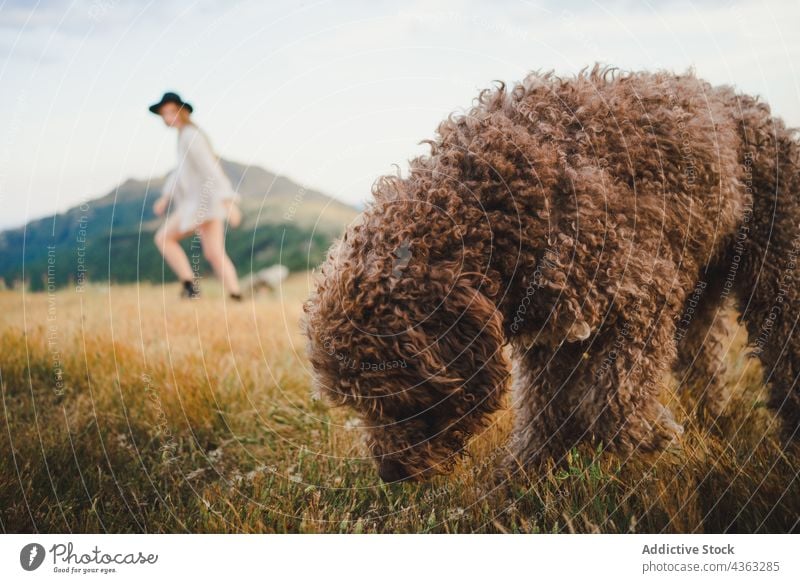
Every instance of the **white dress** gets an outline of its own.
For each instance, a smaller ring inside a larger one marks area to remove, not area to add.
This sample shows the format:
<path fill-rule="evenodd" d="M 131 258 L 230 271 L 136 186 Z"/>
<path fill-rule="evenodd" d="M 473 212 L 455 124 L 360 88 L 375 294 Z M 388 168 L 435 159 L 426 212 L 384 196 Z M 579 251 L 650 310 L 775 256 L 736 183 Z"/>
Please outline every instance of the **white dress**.
<path fill-rule="evenodd" d="M 238 201 L 241 197 L 235 190 L 214 153 L 204 133 L 192 124 L 187 124 L 179 130 L 177 150 L 178 156 L 178 163 L 175 169 L 167 175 L 163 189 L 163 195 L 172 198 L 172 215 L 178 229 L 182 232 L 192 231 L 205 221 L 216 218 L 226 220 L 227 210 L 223 203 L 228 199 Z"/>

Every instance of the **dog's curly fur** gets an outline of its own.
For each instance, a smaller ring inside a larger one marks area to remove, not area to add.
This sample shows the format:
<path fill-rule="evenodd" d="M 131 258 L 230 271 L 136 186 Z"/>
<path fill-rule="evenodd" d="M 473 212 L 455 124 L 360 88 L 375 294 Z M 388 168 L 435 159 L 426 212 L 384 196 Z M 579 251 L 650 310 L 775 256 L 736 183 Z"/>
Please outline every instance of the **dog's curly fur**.
<path fill-rule="evenodd" d="M 450 469 L 470 436 L 483 429 L 511 383 L 515 422 L 511 448 L 518 463 L 530 464 L 547 456 L 560 456 L 579 440 L 596 439 L 615 451 L 659 451 L 683 431 L 658 398 L 671 367 L 702 390 L 704 411 L 716 416 L 727 399 L 721 377 L 725 320 L 717 315 L 724 302 L 736 303 L 771 387 L 770 406 L 781 413 L 787 435 L 797 435 L 800 407 L 796 378 L 800 370 L 800 335 L 794 331 L 800 283 L 796 262 L 800 244 L 800 148 L 793 132 L 757 98 L 737 93 L 729 86 L 715 87 L 689 73 L 622 72 L 597 65 L 568 79 L 537 71 L 509 90 L 503 83 L 481 92 L 475 105 L 463 115 L 452 115 L 440 125 L 429 155 L 412 159 L 408 177 L 382 177 L 373 186 L 374 200 L 331 250 L 318 275 L 303 321 L 316 384 L 333 403 L 353 406 L 366 420 L 368 444 L 383 480 L 422 478 Z M 502 349 L 510 343 L 511 364 Z"/>

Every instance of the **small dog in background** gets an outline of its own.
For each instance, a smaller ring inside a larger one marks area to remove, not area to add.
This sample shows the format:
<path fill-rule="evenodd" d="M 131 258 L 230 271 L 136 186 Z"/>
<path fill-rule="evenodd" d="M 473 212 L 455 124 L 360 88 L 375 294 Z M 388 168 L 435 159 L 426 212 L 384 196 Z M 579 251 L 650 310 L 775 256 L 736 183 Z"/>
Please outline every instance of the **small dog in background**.
<path fill-rule="evenodd" d="M 276 264 L 271 266 L 250 274 L 242 279 L 241 286 L 243 297 L 253 297 L 262 293 L 270 293 L 278 290 L 282 282 L 286 280 L 289 274 L 289 269 L 285 266 L 280 264 Z"/>

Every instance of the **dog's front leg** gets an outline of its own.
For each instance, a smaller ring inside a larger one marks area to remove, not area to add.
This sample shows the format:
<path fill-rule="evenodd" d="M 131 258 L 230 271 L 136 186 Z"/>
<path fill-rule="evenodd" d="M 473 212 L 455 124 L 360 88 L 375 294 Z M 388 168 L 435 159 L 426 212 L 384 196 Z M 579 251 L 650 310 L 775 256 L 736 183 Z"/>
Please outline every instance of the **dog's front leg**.
<path fill-rule="evenodd" d="M 674 330 L 666 322 L 650 337 L 626 332 L 628 328 L 621 326 L 584 342 L 564 343 L 554 349 L 534 347 L 528 350 L 520 348 L 515 351 L 513 368 L 512 403 L 515 413 L 514 429 L 509 441 L 509 456 L 501 471 L 513 473 L 520 470 L 538 468 L 543 461 L 551 459 L 557 464 L 563 462 L 568 451 L 581 442 L 595 440 L 605 448 L 620 452 L 660 450 L 673 441 L 684 431 L 658 399 L 668 364 L 674 360 Z"/>
<path fill-rule="evenodd" d="M 544 461 L 552 458 L 557 464 L 583 434 L 575 408 L 577 403 L 571 383 L 570 372 L 580 364 L 581 352 L 571 345 L 563 345 L 555 350 L 534 346 L 529 348 L 515 347 L 513 358 L 512 374 L 513 380 L 511 395 L 513 409 L 515 414 L 514 427 L 507 446 L 509 454 L 500 472 L 513 473 L 534 468 Z"/>

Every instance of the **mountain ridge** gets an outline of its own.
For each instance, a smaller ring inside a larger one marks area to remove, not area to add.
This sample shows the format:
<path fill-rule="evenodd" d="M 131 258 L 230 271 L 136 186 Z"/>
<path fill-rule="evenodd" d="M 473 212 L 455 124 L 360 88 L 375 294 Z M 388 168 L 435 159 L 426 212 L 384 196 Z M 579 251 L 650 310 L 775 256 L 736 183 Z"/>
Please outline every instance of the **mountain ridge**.
<path fill-rule="evenodd" d="M 78 266 L 82 265 L 91 280 L 109 280 L 113 282 L 148 281 L 169 281 L 174 279 L 155 248 L 151 237 L 163 219 L 152 214 L 152 204 L 161 194 L 165 176 L 149 179 L 128 178 L 108 192 L 58 213 L 29 221 L 24 225 L 0 231 L 0 278 L 7 286 L 24 284 L 34 290 L 63 286 L 82 278 L 87 274 L 79 275 Z M 262 167 L 221 160 L 223 168 L 242 197 L 241 206 L 244 221 L 237 229 L 228 231 L 227 240 L 228 253 L 243 273 L 280 261 L 293 270 L 311 268 L 324 258 L 324 253 L 330 243 L 358 213 L 358 209 L 314 189 L 307 189 L 284 176 L 272 173 Z M 204 272 L 210 271 L 202 260 Z"/>

